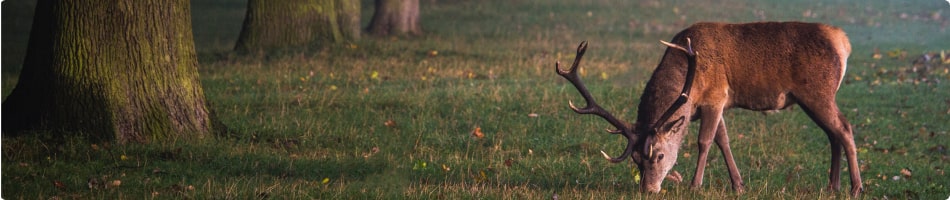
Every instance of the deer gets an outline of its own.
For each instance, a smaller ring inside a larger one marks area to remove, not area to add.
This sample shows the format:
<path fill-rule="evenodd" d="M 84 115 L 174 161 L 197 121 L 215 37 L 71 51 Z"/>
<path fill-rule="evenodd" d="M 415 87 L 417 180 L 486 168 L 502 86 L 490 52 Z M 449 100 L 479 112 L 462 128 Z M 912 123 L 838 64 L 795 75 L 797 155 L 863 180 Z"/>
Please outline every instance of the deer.
<path fill-rule="evenodd" d="M 596 102 L 577 74 L 580 62 L 588 46 L 587 40 L 579 45 L 572 65 L 568 70 L 561 69 L 560 62 L 555 63 L 557 73 L 571 83 L 580 93 L 587 105 L 581 108 L 569 102 L 570 109 L 579 114 L 592 114 L 600 117 L 616 128 L 607 132 L 622 135 L 628 142 L 620 157 L 610 157 L 606 152 L 600 152 L 609 162 L 618 163 L 630 157 L 639 169 L 641 180 L 638 187 L 641 192 L 658 193 L 661 189 L 661 184 L 676 162 L 681 144 L 688 131 L 688 123 L 699 119 L 697 164 L 690 187 L 696 191 L 701 187 L 709 149 L 714 141 L 725 160 L 733 191 L 743 194 L 745 186 L 733 157 L 723 114 L 726 109 L 739 108 L 757 111 L 778 111 L 797 105 L 824 131 L 830 142 L 831 160 L 828 189 L 839 191 L 842 149 L 846 157 L 851 184 L 850 195 L 856 197 L 863 191 L 852 127 L 836 103 L 836 94 L 844 77 L 851 48 L 848 37 L 842 29 L 827 24 L 798 22 L 761 22 L 738 24 L 699 22 L 676 34 L 670 42 L 660 41 L 668 47 L 641 94 L 636 121 L 632 124 L 615 117 Z"/>

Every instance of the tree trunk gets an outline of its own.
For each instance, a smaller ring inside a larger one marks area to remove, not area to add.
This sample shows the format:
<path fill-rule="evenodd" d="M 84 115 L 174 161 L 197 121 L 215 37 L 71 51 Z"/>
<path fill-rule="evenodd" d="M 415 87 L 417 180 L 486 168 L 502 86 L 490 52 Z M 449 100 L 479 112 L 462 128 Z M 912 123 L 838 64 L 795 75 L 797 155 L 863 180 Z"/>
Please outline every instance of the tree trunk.
<path fill-rule="evenodd" d="M 367 30 L 372 34 L 380 36 L 393 35 L 422 35 L 422 30 L 419 21 L 419 0 L 375 0 L 375 12 Z"/>
<path fill-rule="evenodd" d="M 172 139 L 189 139 L 205 137 L 213 128 L 198 76 L 196 55 L 191 27 L 190 4 L 188 0 L 127 0 L 79 1 L 40 0 L 37 6 L 23 69 L 16 87 L 3 103 L 3 135 L 10 136 L 33 132 L 27 130 L 45 130 L 75 134 L 82 134 L 95 139 L 114 140 L 120 143 Z"/>
<path fill-rule="evenodd" d="M 354 0 L 282 0 L 278 1 L 268 0 L 249 0 L 243 27 L 235 47 L 236 51 L 248 52 L 253 51 L 268 51 L 278 49 L 302 47 L 311 47 L 326 43 L 336 43 L 348 40 L 358 39 L 360 35 L 360 1 Z"/>

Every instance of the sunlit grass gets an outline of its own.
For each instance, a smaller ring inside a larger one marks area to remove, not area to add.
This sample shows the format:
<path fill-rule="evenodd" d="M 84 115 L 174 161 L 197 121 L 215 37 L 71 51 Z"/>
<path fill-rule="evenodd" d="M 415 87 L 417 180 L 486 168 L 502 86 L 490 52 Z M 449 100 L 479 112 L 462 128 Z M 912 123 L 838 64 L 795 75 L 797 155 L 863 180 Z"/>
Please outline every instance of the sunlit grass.
<path fill-rule="evenodd" d="M 141 145 L 114 146 L 107 143 L 89 143 L 80 136 L 3 138 L 3 197 L 9 199 L 89 198 L 98 199 L 246 199 L 250 198 L 305 199 L 377 198 L 442 199 L 474 198 L 507 199 L 638 199 L 756 198 L 767 199 L 846 198 L 846 192 L 834 193 L 826 189 L 830 154 L 826 135 L 797 108 L 774 114 L 735 110 L 725 113 L 735 157 L 746 184 L 746 194 L 733 194 L 719 151 L 712 151 L 701 191 L 688 189 L 695 163 L 697 123 L 693 123 L 675 169 L 685 177 L 684 183 L 664 182 L 665 193 L 650 195 L 638 193 L 628 163 L 612 164 L 600 158 L 599 151 L 620 152 L 624 140 L 601 131 L 609 125 L 596 117 L 576 115 L 567 108 L 567 102 L 581 100 L 573 88 L 554 73 L 554 61 L 569 63 L 580 40 L 592 41 L 580 73 L 596 98 L 623 119 L 634 121 L 639 94 L 664 50 L 659 43 L 695 21 L 799 20 L 830 23 L 845 28 L 855 48 L 837 102 L 855 129 L 865 187 L 864 198 L 904 198 L 941 199 L 950 194 L 946 145 L 950 143 L 950 95 L 948 65 L 935 65 L 925 73 L 929 81 L 923 81 L 912 63 L 920 54 L 950 50 L 950 34 L 946 34 L 948 7 L 940 3 L 823 1 L 788 2 L 733 1 L 714 4 L 672 1 L 435 1 L 422 5 L 426 36 L 374 38 L 326 46 L 311 52 L 289 52 L 271 55 L 238 55 L 226 53 L 235 23 L 239 29 L 243 6 L 208 9 L 215 4 L 195 4 L 196 38 L 201 57 L 200 76 L 212 109 L 236 134 L 193 141 L 172 141 Z M 3 68 L 3 95 L 11 90 L 17 74 Z M 841 188 L 851 187 L 844 169 Z M 364 2 L 364 13 L 371 11 L 372 2 Z M 912 172 L 911 176 L 901 175 L 903 168 Z M 222 22 L 211 27 L 200 23 Z M 471 135 L 478 128 L 483 137 Z M 876 47 L 882 57 L 873 58 Z"/>

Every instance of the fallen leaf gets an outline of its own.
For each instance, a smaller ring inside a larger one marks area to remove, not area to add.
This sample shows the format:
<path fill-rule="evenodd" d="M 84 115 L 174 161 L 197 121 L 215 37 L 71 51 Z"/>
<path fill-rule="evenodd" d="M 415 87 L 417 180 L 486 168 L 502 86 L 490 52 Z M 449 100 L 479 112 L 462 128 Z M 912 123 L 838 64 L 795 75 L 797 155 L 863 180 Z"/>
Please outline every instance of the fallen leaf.
<path fill-rule="evenodd" d="M 534 118 L 539 117 L 539 114 L 535 113 L 531 113 L 527 115 L 529 116 L 528 117 Z"/>
<path fill-rule="evenodd" d="M 475 127 L 475 128 L 471 133 L 471 135 L 478 139 L 480 139 L 484 137 L 484 133 L 482 132 L 480 127 Z"/>
<path fill-rule="evenodd" d="M 911 171 L 909 169 L 905 168 L 904 168 L 902 169 L 901 169 L 900 173 L 906 178 L 910 178 L 912 175 Z"/>
<path fill-rule="evenodd" d="M 364 153 L 363 156 L 364 158 L 368 158 L 374 155 L 380 151 L 379 147 L 375 146 L 369 151 L 371 152 Z"/>
<path fill-rule="evenodd" d="M 121 185 L 122 183 L 122 181 L 120 180 L 114 180 L 110 182 L 109 186 L 112 187 L 117 187 Z"/>
<path fill-rule="evenodd" d="M 387 119 L 384 123 L 385 126 L 392 128 L 396 127 L 396 122 L 394 120 L 390 119 L 388 121 Z"/>
<path fill-rule="evenodd" d="M 61 181 L 57 180 L 54 180 L 53 183 L 54 186 L 59 189 L 66 189 L 66 185 Z"/>
<path fill-rule="evenodd" d="M 484 170 L 479 170 L 477 175 L 474 175 L 474 178 L 476 182 L 480 183 L 486 181 L 488 179 L 487 175 Z"/>
<path fill-rule="evenodd" d="M 427 163 L 424 161 L 418 160 L 420 161 L 415 162 L 415 164 L 413 166 L 413 170 L 425 170 L 427 167 Z"/>
<path fill-rule="evenodd" d="M 639 173 L 639 168 L 637 166 L 633 166 L 632 168 L 631 166 L 631 174 L 633 177 L 634 182 L 639 184 L 641 179 L 640 172 Z"/>
<path fill-rule="evenodd" d="M 511 167 L 514 161 L 513 160 L 509 158 L 510 159 L 506 159 L 504 162 L 504 165 L 507 167 Z"/>

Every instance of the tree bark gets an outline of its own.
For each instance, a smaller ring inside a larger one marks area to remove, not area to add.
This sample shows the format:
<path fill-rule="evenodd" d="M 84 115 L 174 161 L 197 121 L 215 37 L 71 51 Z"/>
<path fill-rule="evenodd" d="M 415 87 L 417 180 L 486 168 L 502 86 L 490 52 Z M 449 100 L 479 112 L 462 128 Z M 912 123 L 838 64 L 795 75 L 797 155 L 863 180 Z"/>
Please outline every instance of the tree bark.
<path fill-rule="evenodd" d="M 236 51 L 246 52 L 259 51 L 269 51 L 279 49 L 318 46 L 325 43 L 337 43 L 349 40 L 357 40 L 360 36 L 360 1 L 354 0 L 282 0 L 278 1 L 266 0 L 249 0 L 243 27 L 235 47 Z"/>
<path fill-rule="evenodd" d="M 372 19 L 367 29 L 371 34 L 379 36 L 394 35 L 420 35 L 423 33 L 419 21 L 419 0 L 375 0 L 375 11 Z"/>
<path fill-rule="evenodd" d="M 210 133 L 212 126 L 204 94 L 198 79 L 197 60 L 191 28 L 190 4 L 188 0 L 126 0 L 78 1 L 40 0 L 37 6 L 23 69 L 16 87 L 3 103 L 3 135 L 11 136 L 43 130 L 74 134 L 81 134 L 101 140 L 114 140 L 120 143 L 172 139 L 191 139 L 204 137 Z"/>

